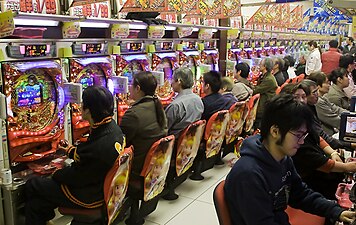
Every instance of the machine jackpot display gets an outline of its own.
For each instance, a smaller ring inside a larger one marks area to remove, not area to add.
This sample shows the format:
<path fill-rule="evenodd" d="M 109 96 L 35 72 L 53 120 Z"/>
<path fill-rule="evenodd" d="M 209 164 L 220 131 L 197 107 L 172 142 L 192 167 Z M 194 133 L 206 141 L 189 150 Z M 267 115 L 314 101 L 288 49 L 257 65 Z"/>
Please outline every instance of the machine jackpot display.
<path fill-rule="evenodd" d="M 201 51 L 201 63 L 206 65 L 210 65 L 211 66 L 211 70 L 219 71 L 219 64 L 218 66 L 219 58 L 219 53 L 217 47 L 217 41 L 215 40 L 204 41 L 204 49 L 205 50 Z"/>
<path fill-rule="evenodd" d="M 151 67 L 152 65 L 152 71 L 158 71 L 164 73 L 164 84 L 157 89 L 157 94 L 163 105 L 163 106 L 167 106 L 171 102 L 174 95 L 174 92 L 171 87 L 171 83 L 173 82 L 173 73 L 174 69 L 178 68 L 178 64 L 177 53 L 173 49 L 173 41 L 164 41 L 155 43 L 156 47 L 156 52 L 152 54 Z"/>
<path fill-rule="evenodd" d="M 142 71 L 150 71 L 151 69 L 149 58 L 145 51 L 145 45 L 143 41 L 128 41 L 120 43 L 121 49 L 121 55 L 114 55 L 116 62 L 116 67 L 115 71 L 117 76 L 123 76 L 128 78 L 128 84 L 132 84 L 132 74 Z M 118 111 L 118 121 L 120 121 L 125 112 L 128 108 L 129 103 L 128 102 L 128 95 L 119 94 L 118 97 L 117 109 Z"/>
<path fill-rule="evenodd" d="M 53 155 L 56 153 L 59 140 L 63 139 L 64 129 L 64 93 L 62 88 L 63 84 L 61 67 L 59 59 L 52 59 L 55 55 L 56 47 L 53 43 L 30 44 L 14 43 L 6 44 L 0 43 L 1 48 L 6 51 L 6 59 L 1 64 L 1 72 L 3 83 L 3 92 L 6 97 L 7 109 L 7 134 L 8 140 L 10 161 L 15 173 L 19 170 L 29 167 L 36 172 L 47 173 L 57 168 L 52 165 L 47 165 L 43 167 L 32 163 L 39 160 L 44 161 L 50 159 L 47 163 L 53 159 Z"/>
<path fill-rule="evenodd" d="M 239 64 L 239 58 L 241 50 L 240 47 L 240 42 L 236 40 L 229 42 L 231 43 L 231 47 L 229 50 L 228 48 L 227 64 L 226 66 L 227 76 L 232 77 L 234 76 L 235 67 L 238 62 Z"/>
<path fill-rule="evenodd" d="M 60 43 L 61 47 L 67 48 L 71 48 L 72 52 L 72 57 L 62 59 L 62 63 L 65 70 L 68 81 L 81 84 L 83 90 L 90 86 L 97 85 L 106 87 L 113 93 L 114 89 L 112 79 L 112 60 L 108 53 L 108 44 L 105 42 L 78 42 L 71 43 Z M 72 143 L 76 144 L 80 142 L 85 142 L 89 133 L 89 122 L 82 119 L 81 104 L 75 103 L 71 103 L 71 122 L 72 130 L 71 139 Z"/>

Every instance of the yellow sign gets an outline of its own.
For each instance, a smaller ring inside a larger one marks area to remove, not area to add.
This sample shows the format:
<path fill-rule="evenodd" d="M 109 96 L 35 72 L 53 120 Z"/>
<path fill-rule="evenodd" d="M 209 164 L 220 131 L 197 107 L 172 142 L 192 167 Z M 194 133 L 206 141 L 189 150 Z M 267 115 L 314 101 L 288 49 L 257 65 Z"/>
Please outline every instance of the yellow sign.
<path fill-rule="evenodd" d="M 162 38 L 165 34 L 165 30 L 164 26 L 151 26 L 153 25 L 149 26 L 148 31 L 148 38 L 158 39 Z"/>
<path fill-rule="evenodd" d="M 79 22 L 63 22 L 62 31 L 63 38 L 78 38 L 81 32 L 81 28 L 80 27 Z"/>
<path fill-rule="evenodd" d="M 127 23 L 123 23 L 125 24 L 113 24 L 111 30 L 111 38 L 127 38 L 129 35 L 129 24 Z"/>
<path fill-rule="evenodd" d="M 13 14 L 12 11 L 5 11 L 7 12 L 0 13 L 0 38 L 12 35 L 14 31 L 15 27 L 13 18 Z"/>

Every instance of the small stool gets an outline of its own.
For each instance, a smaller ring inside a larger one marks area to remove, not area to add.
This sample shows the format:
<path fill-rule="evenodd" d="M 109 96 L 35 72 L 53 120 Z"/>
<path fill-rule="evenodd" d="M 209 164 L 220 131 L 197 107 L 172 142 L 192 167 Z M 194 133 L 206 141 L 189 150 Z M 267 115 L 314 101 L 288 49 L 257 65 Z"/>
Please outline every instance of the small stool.
<path fill-rule="evenodd" d="M 62 215 L 66 215 L 74 217 L 73 218 L 71 225 L 104 225 L 104 219 L 107 216 L 103 216 L 103 211 L 102 207 L 92 209 L 88 209 L 82 208 L 84 209 L 73 208 L 59 207 L 58 210 Z"/>

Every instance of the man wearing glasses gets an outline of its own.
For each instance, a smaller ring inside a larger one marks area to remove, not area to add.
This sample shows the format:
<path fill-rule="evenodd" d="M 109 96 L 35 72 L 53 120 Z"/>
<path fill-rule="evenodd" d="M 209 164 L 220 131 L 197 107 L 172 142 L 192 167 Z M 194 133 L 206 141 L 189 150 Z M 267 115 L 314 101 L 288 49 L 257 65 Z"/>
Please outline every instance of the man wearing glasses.
<path fill-rule="evenodd" d="M 280 95 L 273 98 L 267 103 L 262 117 L 261 126 L 261 135 L 255 135 L 245 140 L 242 145 L 240 151 L 241 157 L 236 163 L 228 175 L 225 184 L 225 193 L 230 212 L 233 225 L 263 224 L 266 225 L 289 225 L 288 217 L 285 211 L 288 204 L 294 208 L 301 209 L 307 212 L 332 219 L 350 223 L 354 220 L 355 212 L 345 211 L 335 203 L 326 199 L 320 194 L 309 189 L 302 181 L 295 169 L 291 158 L 298 150 L 311 130 L 312 118 L 312 114 L 306 105 L 294 99 L 293 95 Z"/>

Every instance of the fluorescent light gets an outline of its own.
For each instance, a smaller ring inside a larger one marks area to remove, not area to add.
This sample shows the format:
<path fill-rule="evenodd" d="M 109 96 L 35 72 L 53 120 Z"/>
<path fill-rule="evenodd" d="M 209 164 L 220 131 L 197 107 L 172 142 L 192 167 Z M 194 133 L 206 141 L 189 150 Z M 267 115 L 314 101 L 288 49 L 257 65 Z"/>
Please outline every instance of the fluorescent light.
<path fill-rule="evenodd" d="M 176 30 L 176 27 L 172 26 L 165 26 L 165 30 L 170 30 L 171 31 Z"/>
<path fill-rule="evenodd" d="M 30 19 L 26 19 L 14 18 L 14 24 L 16 25 L 39 26 L 58 26 L 59 22 L 60 21 L 48 20 L 44 20 Z"/>
<path fill-rule="evenodd" d="M 99 22 L 78 22 L 80 23 L 80 27 L 96 28 L 108 28 L 110 24 L 109 23 Z"/>
<path fill-rule="evenodd" d="M 199 28 L 193 28 L 193 32 L 195 32 L 199 31 Z"/>
<path fill-rule="evenodd" d="M 141 29 L 142 30 L 147 29 L 147 25 L 141 24 L 129 24 L 129 29 Z"/>

